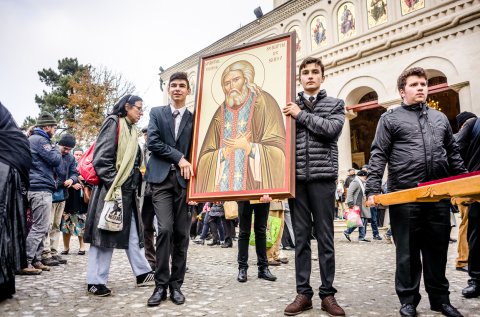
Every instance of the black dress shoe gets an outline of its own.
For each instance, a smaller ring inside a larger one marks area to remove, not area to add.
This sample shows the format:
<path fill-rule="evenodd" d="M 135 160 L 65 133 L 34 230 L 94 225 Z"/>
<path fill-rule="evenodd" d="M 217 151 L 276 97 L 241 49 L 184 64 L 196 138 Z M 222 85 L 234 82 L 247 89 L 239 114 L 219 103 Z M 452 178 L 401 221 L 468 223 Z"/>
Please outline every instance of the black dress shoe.
<path fill-rule="evenodd" d="M 240 268 L 239 271 L 237 279 L 239 282 L 243 282 L 242 283 L 247 281 L 247 269 L 245 268 Z"/>
<path fill-rule="evenodd" d="M 185 297 L 179 289 L 171 289 L 170 292 L 170 298 L 174 304 L 179 305 L 184 304 L 185 302 Z"/>
<path fill-rule="evenodd" d="M 264 279 L 270 281 L 276 281 L 277 277 L 272 274 L 269 270 L 267 266 L 266 268 L 260 269 L 259 270 L 258 274 L 258 278 Z"/>
<path fill-rule="evenodd" d="M 165 288 L 162 286 L 156 286 L 153 293 L 149 299 L 148 298 L 147 305 L 150 306 L 158 306 L 161 302 L 162 301 L 166 299 L 166 288 Z"/>
<path fill-rule="evenodd" d="M 475 298 L 480 296 L 480 285 L 474 281 L 470 280 L 468 283 L 469 285 L 465 288 L 462 291 L 462 295 L 466 298 Z"/>
<path fill-rule="evenodd" d="M 417 315 L 415 306 L 413 304 L 407 303 L 405 304 L 403 304 L 399 312 L 400 312 L 400 315 L 403 316 L 413 317 Z"/>
<path fill-rule="evenodd" d="M 439 307 L 432 307 L 430 308 L 434 311 L 441 312 L 444 316 L 453 317 L 463 317 L 463 315 L 454 307 L 450 304 L 443 304 Z"/>

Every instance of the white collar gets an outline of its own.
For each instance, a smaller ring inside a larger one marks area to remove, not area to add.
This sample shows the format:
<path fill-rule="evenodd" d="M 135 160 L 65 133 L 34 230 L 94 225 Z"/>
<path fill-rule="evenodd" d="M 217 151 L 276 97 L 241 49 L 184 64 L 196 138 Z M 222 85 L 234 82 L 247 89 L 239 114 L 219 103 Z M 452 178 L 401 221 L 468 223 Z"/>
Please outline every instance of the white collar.
<path fill-rule="evenodd" d="M 188 107 L 184 106 L 183 107 L 178 109 L 176 108 L 172 105 L 170 103 L 170 108 L 173 115 L 174 110 L 175 111 L 176 110 L 180 111 L 179 112 L 180 117 L 182 117 L 185 112 L 187 108 Z"/>
<path fill-rule="evenodd" d="M 317 94 L 313 96 L 310 95 L 304 92 L 303 95 L 303 97 L 307 100 L 309 100 L 310 97 L 314 97 L 315 100 L 316 98 L 318 94 Z"/>

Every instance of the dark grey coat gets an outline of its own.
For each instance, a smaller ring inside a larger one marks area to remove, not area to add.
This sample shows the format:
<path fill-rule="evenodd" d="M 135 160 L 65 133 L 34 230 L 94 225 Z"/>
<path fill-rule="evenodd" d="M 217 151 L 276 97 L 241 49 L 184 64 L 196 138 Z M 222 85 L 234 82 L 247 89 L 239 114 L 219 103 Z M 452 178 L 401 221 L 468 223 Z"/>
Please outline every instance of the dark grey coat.
<path fill-rule="evenodd" d="M 365 202 L 364 195 L 362 191 L 361 187 L 358 181 L 359 180 L 355 178 L 350 184 L 347 193 L 347 197 L 346 202 L 349 208 L 351 208 L 356 205 L 360 207 L 361 213 L 361 217 L 364 218 L 371 218 L 371 214 L 369 208 L 365 206 Z"/>
<path fill-rule="evenodd" d="M 115 166 L 117 147 L 117 132 L 118 118 L 115 116 L 108 116 L 102 126 L 100 132 L 95 144 L 93 164 L 98 176 L 100 180 L 100 184 L 94 187 L 89 205 L 85 227 L 85 234 L 84 238 L 86 242 L 98 247 L 114 248 L 119 249 L 128 249 L 131 219 L 134 215 L 141 248 L 144 246 L 143 231 L 143 227 L 139 213 L 136 191 L 141 179 L 139 168 L 141 161 L 141 153 L 138 149 L 136 160 L 130 176 L 122 186 L 123 212 L 123 230 L 118 232 L 114 232 L 103 230 L 97 228 L 99 220 L 104 204 L 105 197 L 117 173 Z M 131 133 L 137 133 L 133 129 Z"/>
<path fill-rule="evenodd" d="M 337 142 L 342 130 L 345 118 L 344 102 L 340 99 L 328 97 L 325 90 L 321 90 L 318 94 L 313 106 L 313 110 L 308 108 L 305 104 L 303 94 L 299 92 L 299 97 L 296 102 L 302 110 L 301 110 L 296 119 L 296 179 L 302 181 L 307 181 L 334 180 L 338 178 L 338 151 Z"/>

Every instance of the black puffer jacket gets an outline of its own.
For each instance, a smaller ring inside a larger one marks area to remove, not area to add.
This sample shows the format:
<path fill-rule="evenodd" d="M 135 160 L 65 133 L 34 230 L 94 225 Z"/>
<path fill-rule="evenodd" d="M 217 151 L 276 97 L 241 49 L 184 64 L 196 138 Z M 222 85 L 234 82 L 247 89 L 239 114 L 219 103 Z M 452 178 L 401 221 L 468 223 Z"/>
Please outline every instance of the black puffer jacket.
<path fill-rule="evenodd" d="M 404 105 L 388 111 L 381 116 L 377 128 L 375 138 L 372 144 L 369 165 L 369 173 L 366 185 L 366 195 L 381 194 L 381 182 L 385 167 L 388 162 L 388 191 L 391 192 L 415 187 L 420 183 L 460 174 L 467 172 L 463 163 L 448 120 L 444 114 L 421 103 L 409 106 Z"/>
<path fill-rule="evenodd" d="M 338 151 L 337 142 L 342 130 L 345 118 L 344 101 L 333 97 L 327 97 L 326 90 L 321 90 L 317 96 L 312 110 L 305 105 L 304 101 L 303 92 L 299 93 L 299 97 L 296 102 L 302 110 L 296 118 L 296 179 L 302 181 L 335 180 L 338 176 Z"/>

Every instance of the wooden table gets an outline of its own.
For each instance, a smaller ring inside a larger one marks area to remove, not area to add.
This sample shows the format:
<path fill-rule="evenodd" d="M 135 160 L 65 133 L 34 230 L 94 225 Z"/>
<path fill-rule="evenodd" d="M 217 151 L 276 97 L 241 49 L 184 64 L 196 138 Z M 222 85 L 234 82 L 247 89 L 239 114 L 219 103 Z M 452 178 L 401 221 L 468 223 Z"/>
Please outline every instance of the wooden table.
<path fill-rule="evenodd" d="M 375 195 L 374 198 L 376 204 L 380 204 L 385 206 L 399 204 L 415 202 L 434 202 L 439 201 L 442 199 L 455 197 L 475 200 L 480 201 L 480 175 L 476 174 L 477 175 L 446 181 L 440 181 L 432 184 L 428 184 L 414 188 L 399 191 L 387 194 Z"/>

